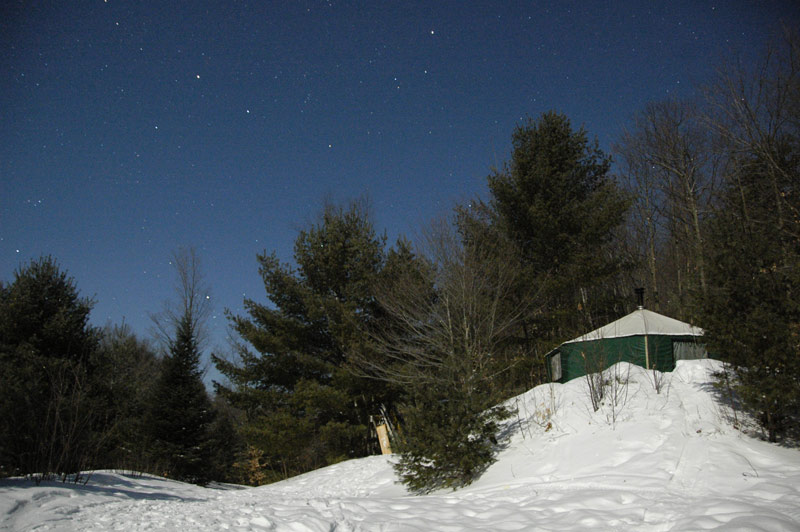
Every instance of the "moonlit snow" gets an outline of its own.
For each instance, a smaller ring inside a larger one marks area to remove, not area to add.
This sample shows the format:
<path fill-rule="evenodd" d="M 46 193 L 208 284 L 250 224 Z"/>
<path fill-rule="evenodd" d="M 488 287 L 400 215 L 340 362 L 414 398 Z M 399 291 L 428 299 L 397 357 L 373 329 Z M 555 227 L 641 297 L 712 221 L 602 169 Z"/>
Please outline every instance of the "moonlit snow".
<path fill-rule="evenodd" d="M 243 489 L 228 487 L 203 488 L 149 476 L 137 477 L 111 472 L 94 472 L 86 486 L 48 482 L 39 486 L 22 479 L 0 480 L 0 530 L 168 530 L 389 531 L 546 530 L 687 531 L 715 529 L 781 531 L 800 530 L 800 451 L 743 435 L 733 424 L 748 425 L 741 413 L 735 414 L 720 401 L 709 374 L 721 366 L 715 360 L 680 362 L 675 372 L 666 374 L 661 395 L 654 391 L 651 372 L 621 363 L 606 372 L 613 385 L 599 411 L 593 413 L 584 379 L 538 387 L 510 401 L 518 413 L 507 424 L 497 462 L 468 488 L 419 496 L 408 495 L 395 481 L 390 459 L 378 456 L 349 461 L 269 486 Z"/>

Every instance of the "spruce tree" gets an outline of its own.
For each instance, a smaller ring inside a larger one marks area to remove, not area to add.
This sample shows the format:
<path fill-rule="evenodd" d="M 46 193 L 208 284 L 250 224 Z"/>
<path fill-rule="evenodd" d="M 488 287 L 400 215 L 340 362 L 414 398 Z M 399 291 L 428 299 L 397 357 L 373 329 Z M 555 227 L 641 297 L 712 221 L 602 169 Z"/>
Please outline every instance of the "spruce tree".
<path fill-rule="evenodd" d="M 421 494 L 444 488 L 456 489 L 469 485 L 495 461 L 499 422 L 512 414 L 511 410 L 491 403 L 496 397 L 489 389 L 479 392 L 457 386 L 427 385 L 419 384 L 411 387 L 409 400 L 401 406 L 402 420 L 394 448 L 399 454 L 399 459 L 395 464 L 394 468 L 400 479 L 413 493 Z"/>
<path fill-rule="evenodd" d="M 398 405 L 399 423 L 393 449 L 401 454 L 395 468 L 401 479 L 413 492 L 424 492 L 447 487 L 455 489 L 469 484 L 493 461 L 500 420 L 510 412 L 497 404 L 507 397 L 505 383 L 511 361 L 506 353 L 510 333 L 514 330 L 529 301 L 523 292 L 513 305 L 511 295 L 519 289 L 519 269 L 514 261 L 500 260 L 499 243 L 481 240 L 465 242 L 448 223 L 441 223 L 426 234 L 425 256 L 415 256 L 401 247 L 390 257 L 391 277 L 386 277 L 377 298 L 386 317 L 381 328 L 372 334 L 376 349 L 382 356 L 380 365 L 366 366 L 375 377 L 393 384 L 405 392 Z"/>
<path fill-rule="evenodd" d="M 731 364 L 736 376 L 734 384 L 745 403 L 755 412 L 770 441 L 776 441 L 787 433 L 800 430 L 797 412 L 800 407 L 800 295 L 800 218 L 780 223 L 773 196 L 763 192 L 771 188 L 772 178 L 762 160 L 739 161 L 741 172 L 736 182 L 729 183 L 723 194 L 723 204 L 712 219 L 710 226 L 709 267 L 709 292 L 701 302 L 703 310 L 702 323 L 706 329 L 710 352 Z M 789 165 L 779 186 L 784 207 L 800 213 L 800 196 L 797 152 L 786 151 L 779 158 Z"/>
<path fill-rule="evenodd" d="M 43 257 L 17 270 L 13 282 L 7 285 L 0 283 L 0 475 L 38 474 L 42 475 L 75 473 L 88 466 L 94 456 L 103 427 L 104 407 L 97 397 L 97 366 L 95 358 L 99 333 L 87 323 L 93 302 L 79 296 L 74 280 L 61 271 L 53 257 Z"/>
<path fill-rule="evenodd" d="M 162 362 L 162 369 L 153 391 L 148 418 L 148 430 L 151 440 L 154 460 L 161 473 L 168 477 L 193 483 L 204 484 L 210 480 L 212 450 L 210 445 L 213 416 L 212 406 L 205 388 L 199 366 L 199 354 L 196 336 L 190 316 L 184 316 L 176 327 L 175 338 L 171 343 L 169 353 Z"/>
<path fill-rule="evenodd" d="M 200 368 L 200 343 L 204 320 L 209 313 L 207 290 L 202 279 L 199 260 L 194 249 L 182 249 L 173 256 L 173 262 L 176 268 L 178 301 L 168 305 L 162 314 L 153 318 L 161 334 L 168 341 L 168 352 L 162 362 L 161 372 L 154 386 L 150 401 L 147 423 L 153 459 L 159 472 L 171 478 L 200 484 L 204 484 L 212 479 L 213 467 L 209 462 L 212 456 L 211 443 L 212 439 L 211 428 L 214 416 L 210 399 L 204 385 Z"/>

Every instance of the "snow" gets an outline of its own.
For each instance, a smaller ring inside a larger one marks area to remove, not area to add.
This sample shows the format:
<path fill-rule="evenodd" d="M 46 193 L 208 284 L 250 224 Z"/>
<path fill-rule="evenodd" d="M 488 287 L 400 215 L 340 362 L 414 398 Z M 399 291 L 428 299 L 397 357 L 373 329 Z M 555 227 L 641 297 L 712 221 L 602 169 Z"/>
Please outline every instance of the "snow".
<path fill-rule="evenodd" d="M 800 531 L 800 452 L 743 434 L 732 427 L 732 412 L 720 401 L 710 375 L 720 364 L 712 360 L 680 361 L 674 372 L 665 374 L 661 394 L 655 393 L 652 372 L 622 362 L 607 371 L 607 378 L 616 385 L 598 412 L 593 412 L 584 380 L 540 386 L 508 402 L 518 410 L 506 426 L 497 462 L 468 488 L 419 496 L 408 495 L 395 481 L 390 457 L 376 456 L 345 462 L 272 485 L 243 489 L 227 486 L 204 488 L 151 476 L 136 477 L 108 471 L 93 472 L 87 485 L 46 482 L 39 486 L 22 479 L 0 479 L 0 530 L 156 530 L 399 531 L 542 530 L 565 531 L 595 529 L 625 531 L 731 530 Z"/>
<path fill-rule="evenodd" d="M 704 336 L 703 329 L 657 313 L 643 308 L 640 308 L 613 322 L 565 343 L 572 343 L 640 335 L 694 336 Z"/>

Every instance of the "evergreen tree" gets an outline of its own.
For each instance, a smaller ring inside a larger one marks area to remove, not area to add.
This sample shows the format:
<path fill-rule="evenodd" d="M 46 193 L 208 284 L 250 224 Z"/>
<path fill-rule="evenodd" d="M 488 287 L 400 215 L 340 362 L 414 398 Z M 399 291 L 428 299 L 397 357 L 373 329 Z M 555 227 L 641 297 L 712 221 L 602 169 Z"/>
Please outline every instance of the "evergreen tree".
<path fill-rule="evenodd" d="M 212 479 L 211 425 L 214 420 L 212 405 L 202 379 L 199 341 L 202 331 L 203 320 L 208 312 L 206 289 L 203 285 L 198 257 L 192 248 L 175 253 L 174 262 L 178 276 L 178 310 L 169 307 L 162 316 L 154 318 L 162 333 L 166 335 L 170 326 L 174 329 L 168 341 L 169 351 L 162 362 L 161 372 L 154 386 L 150 402 L 147 421 L 153 459 L 159 472 L 171 478 L 200 484 L 204 484 Z"/>
<path fill-rule="evenodd" d="M 167 477 L 194 483 L 203 484 L 210 480 L 211 470 L 210 460 L 212 455 L 210 430 L 213 419 L 212 405 L 204 386 L 199 365 L 199 353 L 195 334 L 190 317 L 186 315 L 178 325 L 168 355 L 163 361 L 162 371 L 154 386 L 148 417 L 148 429 L 152 444 L 152 451 L 157 468 Z"/>
<path fill-rule="evenodd" d="M 574 131 L 565 115 L 549 112 L 518 127 L 513 133 L 511 160 L 505 167 L 489 176 L 490 202 L 488 206 L 477 202 L 471 215 L 473 229 L 481 226 L 474 221 L 483 221 L 515 243 L 518 253 L 516 257 L 528 271 L 523 283 L 539 287 L 547 309 L 525 322 L 520 335 L 529 351 L 537 351 L 537 339 L 541 344 L 538 349 L 547 350 L 555 343 L 620 313 L 622 309 L 618 308 L 617 279 L 626 266 L 614 250 L 615 232 L 624 220 L 629 202 L 609 174 L 610 160 L 599 148 L 596 141 L 590 142 L 584 128 Z M 494 232 L 483 229 L 476 235 L 491 236 Z"/>
<path fill-rule="evenodd" d="M 102 377 L 100 385 L 108 407 L 107 419 L 109 424 L 109 432 L 104 441 L 103 455 L 98 463 L 98 467 L 122 469 L 134 471 L 154 471 L 150 459 L 150 451 L 147 439 L 146 418 L 148 403 L 154 384 L 154 375 L 159 375 L 161 368 L 157 355 L 148 343 L 137 338 L 127 325 L 106 327 L 102 332 L 99 348 L 100 370 Z"/>
<path fill-rule="evenodd" d="M 373 336 L 382 364 L 369 367 L 374 376 L 404 389 L 405 394 L 399 406 L 400 422 L 394 448 L 401 454 L 396 469 L 402 481 L 414 491 L 425 492 L 445 487 L 456 488 L 470 484 L 493 460 L 499 421 L 510 412 L 496 405 L 505 398 L 503 382 L 508 374 L 508 358 L 504 356 L 508 336 L 526 309 L 506 304 L 512 292 L 519 287 L 515 262 L 498 260 L 497 243 L 479 242 L 464 243 L 449 224 L 441 224 L 427 234 L 427 257 L 414 257 L 401 248 L 393 266 L 393 278 L 385 278 L 385 286 L 378 293 L 378 300 L 388 319 Z"/>
<path fill-rule="evenodd" d="M 216 396 L 213 401 L 214 420 L 210 428 L 210 446 L 212 450 L 212 456 L 210 460 L 210 478 L 220 482 L 241 483 L 245 481 L 236 469 L 237 462 L 246 452 L 245 442 L 237 428 L 240 424 L 240 416 L 221 396 Z"/>
<path fill-rule="evenodd" d="M 497 397 L 489 393 L 476 393 L 457 386 L 440 387 L 429 386 L 414 386 L 410 398 L 401 408 L 403 422 L 399 429 L 399 436 L 394 440 L 399 459 L 394 467 L 402 482 L 413 492 L 419 494 L 445 488 L 456 489 L 469 485 L 494 462 L 500 421 L 512 415 L 512 411 L 489 403 L 486 398 Z"/>
<path fill-rule="evenodd" d="M 230 381 L 229 385 L 215 383 L 218 393 L 247 415 L 242 431 L 249 446 L 259 452 L 269 480 L 275 480 L 323 466 L 347 458 L 366 455 L 376 450 L 377 442 L 370 431 L 370 416 L 378 412 L 378 405 L 391 403 L 391 396 L 380 383 L 356 376 L 351 367 L 351 356 L 368 348 L 362 328 L 377 318 L 371 286 L 384 261 L 384 239 L 377 236 L 362 204 L 354 203 L 348 209 L 326 206 L 319 223 L 300 233 L 295 244 L 296 270 L 280 262 L 275 254 L 259 256 L 260 270 L 270 304 L 262 304 L 252 300 L 245 301 L 249 316 L 231 316 L 232 326 L 244 341 L 238 348 L 238 360 L 228 361 L 214 356 L 214 364 Z"/>
<path fill-rule="evenodd" d="M 95 393 L 97 331 L 87 323 L 92 301 L 80 297 L 74 281 L 60 270 L 55 260 L 50 257 L 43 257 L 18 270 L 12 283 L 7 285 L 0 283 L 0 475 L 35 474 L 42 475 L 76 473 L 88 465 L 94 454 L 102 431 L 103 405 L 98 402 Z"/>
<path fill-rule="evenodd" d="M 711 351 L 731 364 L 736 374 L 735 383 L 741 397 L 758 415 L 770 441 L 776 441 L 790 429 L 800 429 L 797 412 L 800 407 L 800 255 L 800 222 L 799 218 L 780 224 L 772 196 L 763 192 L 771 187 L 771 179 L 763 163 L 756 161 L 745 166 L 736 183 L 728 186 L 723 197 L 724 203 L 710 224 L 711 242 L 709 253 L 710 290 L 703 302 L 703 321 Z M 786 161 L 794 167 L 786 175 L 792 177 L 779 183 L 785 206 L 800 213 L 800 199 L 798 164 L 800 155 L 796 152 Z"/>

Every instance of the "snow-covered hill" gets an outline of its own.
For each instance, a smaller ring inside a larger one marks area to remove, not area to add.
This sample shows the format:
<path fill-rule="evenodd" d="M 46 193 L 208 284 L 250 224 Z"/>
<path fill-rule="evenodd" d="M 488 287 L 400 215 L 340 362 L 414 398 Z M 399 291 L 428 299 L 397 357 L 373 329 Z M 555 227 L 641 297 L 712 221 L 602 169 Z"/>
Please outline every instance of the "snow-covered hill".
<path fill-rule="evenodd" d="M 624 530 L 637 531 L 704 530 L 800 530 L 800 452 L 745 436 L 731 426 L 732 413 L 717 401 L 709 373 L 719 367 L 716 361 L 681 362 L 675 372 L 666 375 L 662 392 L 655 394 L 651 372 L 621 363 L 607 372 L 615 387 L 598 412 L 593 412 L 583 379 L 562 385 L 540 386 L 512 400 L 519 414 L 509 421 L 499 460 L 469 488 L 413 497 L 396 484 L 389 460 L 379 456 L 346 462 L 272 485 L 242 490 L 202 488 L 154 477 L 133 478 L 110 472 L 95 472 L 86 486 L 44 482 L 40 487 L 19 479 L 0 480 L 0 530 L 267 530 L 300 531 Z"/>

